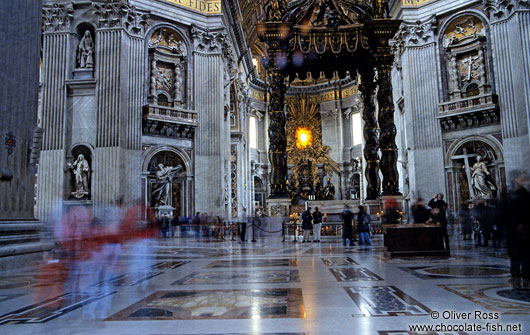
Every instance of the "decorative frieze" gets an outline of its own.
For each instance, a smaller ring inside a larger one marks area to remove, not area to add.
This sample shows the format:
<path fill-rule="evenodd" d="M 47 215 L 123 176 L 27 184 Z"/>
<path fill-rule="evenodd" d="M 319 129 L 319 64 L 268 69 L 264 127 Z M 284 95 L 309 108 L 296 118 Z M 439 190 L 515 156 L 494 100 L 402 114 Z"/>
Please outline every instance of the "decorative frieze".
<path fill-rule="evenodd" d="M 136 7 L 120 1 L 116 2 L 98 3 L 93 3 L 94 10 L 94 14 L 97 15 L 97 23 L 99 28 L 124 28 L 131 34 L 142 35 L 144 34 L 147 23 L 148 14 L 137 11 Z"/>
<path fill-rule="evenodd" d="M 66 32 L 70 30 L 70 25 L 74 17 L 74 12 L 72 4 L 60 4 L 56 3 L 50 8 L 43 8 L 44 32 Z"/>
<path fill-rule="evenodd" d="M 217 30 L 203 29 L 196 26 L 191 27 L 191 34 L 193 39 L 195 51 L 205 53 L 215 53 L 222 54 L 227 64 L 230 73 L 233 73 L 234 69 L 234 52 L 229 40 L 229 38 L 225 30 Z"/>
<path fill-rule="evenodd" d="M 396 58 L 400 57 L 403 52 L 405 47 L 421 46 L 435 41 L 435 31 L 437 27 L 436 17 L 433 17 L 424 22 L 409 23 L 405 22 L 401 23 L 400 27 L 393 39 L 389 43 L 393 50 Z"/>
<path fill-rule="evenodd" d="M 530 0 L 483 0 L 483 4 L 485 9 L 492 20 L 500 20 L 505 19 L 511 16 L 516 10 L 521 9 L 530 9 Z"/>

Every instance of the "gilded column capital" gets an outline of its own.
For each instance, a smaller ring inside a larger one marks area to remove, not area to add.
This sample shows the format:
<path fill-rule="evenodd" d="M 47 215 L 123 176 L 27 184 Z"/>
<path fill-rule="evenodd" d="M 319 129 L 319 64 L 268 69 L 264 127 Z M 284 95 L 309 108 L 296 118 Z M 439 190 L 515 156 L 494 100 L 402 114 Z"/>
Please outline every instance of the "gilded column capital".
<path fill-rule="evenodd" d="M 520 9 L 530 9 L 530 0 L 483 0 L 483 5 L 489 16 L 492 21 L 501 20 L 509 18 L 513 13 Z"/>
<path fill-rule="evenodd" d="M 94 13 L 97 17 L 97 24 L 99 29 L 110 28 L 123 28 L 131 34 L 144 36 L 147 25 L 147 20 L 149 16 L 146 12 L 139 11 L 136 7 L 121 1 L 115 1 L 117 2 L 97 3 L 93 3 Z"/>
<path fill-rule="evenodd" d="M 56 3 L 50 7 L 46 7 L 43 9 L 44 29 L 44 33 L 62 32 L 66 32 L 70 30 L 70 26 L 72 21 L 74 17 L 74 12 L 72 4 L 60 4 Z"/>

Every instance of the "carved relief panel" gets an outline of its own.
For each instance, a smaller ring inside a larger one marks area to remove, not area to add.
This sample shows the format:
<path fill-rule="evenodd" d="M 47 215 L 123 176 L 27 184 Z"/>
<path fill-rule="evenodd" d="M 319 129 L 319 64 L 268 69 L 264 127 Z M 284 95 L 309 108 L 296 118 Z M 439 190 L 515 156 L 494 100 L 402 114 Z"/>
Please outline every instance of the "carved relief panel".
<path fill-rule="evenodd" d="M 448 25 L 443 34 L 442 46 L 443 50 L 444 68 L 446 72 L 447 94 L 449 100 L 457 100 L 491 93 L 491 83 L 490 68 L 488 58 L 487 39 L 485 33 L 486 28 L 480 19 L 471 15 L 467 15 L 454 20 Z"/>
<path fill-rule="evenodd" d="M 187 48 L 180 35 L 176 32 L 168 28 L 162 28 L 157 30 L 151 35 L 149 43 L 150 79 L 150 86 L 148 99 L 150 104 L 172 107 L 186 108 L 186 90 Z"/>

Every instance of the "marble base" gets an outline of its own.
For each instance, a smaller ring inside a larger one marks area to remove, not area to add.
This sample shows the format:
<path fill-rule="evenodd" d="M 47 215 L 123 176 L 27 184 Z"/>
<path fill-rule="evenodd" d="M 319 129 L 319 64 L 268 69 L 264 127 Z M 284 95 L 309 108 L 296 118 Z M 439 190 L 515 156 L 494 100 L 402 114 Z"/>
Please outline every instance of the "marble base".
<path fill-rule="evenodd" d="M 92 79 L 93 77 L 93 72 L 94 72 L 92 68 L 88 68 L 90 69 L 76 69 L 73 71 L 73 75 L 74 79 L 78 80 L 81 79 Z"/>
<path fill-rule="evenodd" d="M 173 218 L 174 216 L 174 214 L 175 208 L 171 206 L 158 206 L 160 207 L 155 207 L 155 213 L 156 217 L 169 216 L 167 217 Z"/>
<path fill-rule="evenodd" d="M 280 218 L 281 217 L 287 218 L 289 216 L 289 212 L 291 201 L 290 199 L 286 198 L 280 198 L 276 199 L 267 199 L 266 203 L 267 205 L 267 210 L 268 216 Z"/>

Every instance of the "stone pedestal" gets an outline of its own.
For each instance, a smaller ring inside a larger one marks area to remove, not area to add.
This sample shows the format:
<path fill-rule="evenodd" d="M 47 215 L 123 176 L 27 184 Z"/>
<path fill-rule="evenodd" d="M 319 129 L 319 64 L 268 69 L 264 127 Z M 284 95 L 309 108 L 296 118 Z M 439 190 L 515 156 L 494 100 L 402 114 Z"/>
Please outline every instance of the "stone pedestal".
<path fill-rule="evenodd" d="M 174 214 L 175 208 L 171 206 L 158 206 L 160 207 L 155 207 L 155 213 L 156 217 L 161 218 L 161 217 L 166 216 L 172 218 L 174 217 Z"/>
<path fill-rule="evenodd" d="M 93 72 L 94 72 L 92 68 L 87 68 L 85 69 L 75 69 L 73 72 L 73 76 L 75 80 L 84 79 L 92 79 L 93 77 Z"/>
<path fill-rule="evenodd" d="M 277 199 L 267 199 L 267 212 L 269 217 L 274 217 L 279 218 L 283 217 L 287 218 L 289 216 L 289 212 L 291 201 L 290 199 L 283 198 L 279 198 Z"/>
<path fill-rule="evenodd" d="M 384 241 L 385 253 L 391 257 L 397 257 L 404 256 L 408 257 L 417 256 L 450 256 L 450 252 L 444 248 L 443 235 L 444 227 L 437 225 L 420 224 L 406 225 L 400 224 L 398 225 L 387 225 L 384 227 L 385 231 Z"/>

